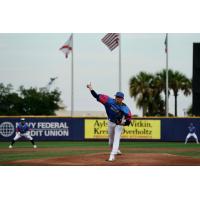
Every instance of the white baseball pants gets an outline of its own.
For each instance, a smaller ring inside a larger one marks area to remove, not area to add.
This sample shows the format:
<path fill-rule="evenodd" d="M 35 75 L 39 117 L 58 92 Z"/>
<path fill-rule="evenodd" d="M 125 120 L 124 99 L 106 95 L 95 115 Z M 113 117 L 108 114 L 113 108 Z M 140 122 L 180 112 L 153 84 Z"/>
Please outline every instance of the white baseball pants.
<path fill-rule="evenodd" d="M 185 143 L 187 143 L 187 142 L 190 137 L 194 137 L 196 141 L 196 143 L 200 143 L 198 142 L 198 138 L 196 134 L 194 133 L 189 133 L 186 138 Z"/>
<path fill-rule="evenodd" d="M 16 141 L 22 137 L 24 137 L 29 140 L 33 140 L 33 139 L 30 134 L 30 132 L 24 133 L 22 134 L 18 132 L 17 131 L 16 135 L 13 140 Z"/>
<path fill-rule="evenodd" d="M 109 144 L 112 149 L 111 153 L 112 155 L 116 155 L 118 150 L 119 150 L 119 147 L 121 135 L 123 128 L 123 126 L 119 125 L 117 125 L 114 123 L 110 121 L 108 121 L 108 128 L 109 140 Z"/>

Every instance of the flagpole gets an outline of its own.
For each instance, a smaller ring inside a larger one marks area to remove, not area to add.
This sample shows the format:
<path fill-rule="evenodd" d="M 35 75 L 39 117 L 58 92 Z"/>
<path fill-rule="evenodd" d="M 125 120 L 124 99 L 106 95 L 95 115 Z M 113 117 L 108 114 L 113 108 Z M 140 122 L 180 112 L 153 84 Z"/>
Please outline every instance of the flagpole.
<path fill-rule="evenodd" d="M 166 35 L 166 117 L 168 117 L 169 109 L 169 100 L 168 95 L 169 93 L 168 90 L 169 92 L 168 83 L 169 85 L 168 80 L 168 32 Z"/>
<path fill-rule="evenodd" d="M 122 74 L 121 69 L 121 35 L 119 32 L 119 90 L 120 92 L 122 88 L 122 84 L 121 81 L 122 83 L 121 78 L 121 72 Z"/>
<path fill-rule="evenodd" d="M 71 60 L 72 58 L 71 63 L 71 117 L 75 116 L 74 115 L 74 61 L 73 57 L 74 51 L 73 42 L 74 38 L 74 34 L 72 32 L 72 55 Z"/>

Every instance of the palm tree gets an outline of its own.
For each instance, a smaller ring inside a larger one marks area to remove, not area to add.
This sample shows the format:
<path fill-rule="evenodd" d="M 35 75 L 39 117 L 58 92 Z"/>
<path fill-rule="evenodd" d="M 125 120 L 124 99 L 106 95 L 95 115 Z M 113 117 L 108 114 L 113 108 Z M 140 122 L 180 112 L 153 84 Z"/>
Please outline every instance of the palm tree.
<path fill-rule="evenodd" d="M 152 115 L 165 115 L 165 102 L 162 98 L 161 94 L 162 92 L 162 87 L 161 89 L 159 82 L 160 84 L 159 78 L 156 76 L 154 76 L 152 80 L 151 84 L 150 88 L 151 86 L 152 92 L 151 101 L 149 103 L 149 113 Z"/>
<path fill-rule="evenodd" d="M 130 96 L 135 98 L 133 99 L 135 99 L 137 103 L 136 106 L 141 109 L 142 107 L 143 115 L 144 116 L 146 115 L 149 102 L 149 98 L 151 93 L 151 88 L 149 87 L 151 83 L 153 76 L 154 75 L 148 74 L 145 72 L 141 72 L 136 76 L 132 77 L 130 80 L 129 88 Z"/>
<path fill-rule="evenodd" d="M 177 99 L 179 91 L 182 91 L 185 96 L 187 96 L 191 94 L 192 84 L 191 80 L 189 79 L 183 74 L 177 71 L 175 71 L 172 75 L 171 79 L 169 79 L 169 87 L 173 90 L 175 101 L 175 116 L 177 116 Z"/>
<path fill-rule="evenodd" d="M 164 92 L 165 98 L 165 114 L 166 112 L 166 70 L 164 69 L 160 72 L 156 73 L 155 81 L 156 87 L 159 93 L 162 94 L 160 93 Z M 170 68 L 168 71 L 168 77 L 169 81 L 171 78 L 169 77 L 172 77 L 173 72 Z M 168 97 L 170 94 L 170 89 L 168 92 Z"/>
<path fill-rule="evenodd" d="M 174 96 L 175 100 L 175 116 L 177 116 L 177 100 L 179 91 L 182 91 L 184 95 L 188 96 L 189 95 L 191 94 L 192 83 L 190 79 L 189 79 L 183 74 L 177 71 L 174 71 L 170 69 L 168 71 L 169 85 L 169 89 L 173 91 Z M 164 92 L 165 94 L 165 100 L 166 98 L 166 71 L 165 69 L 160 72 L 156 74 L 156 75 L 158 79 L 158 88 Z M 169 92 L 168 96 L 170 94 Z"/>
<path fill-rule="evenodd" d="M 136 103 L 137 107 L 143 110 L 143 116 L 147 115 L 156 115 L 154 114 L 161 111 L 163 107 L 163 102 L 159 92 L 158 94 L 156 89 L 155 91 L 155 87 L 154 82 L 155 80 L 153 75 L 149 73 L 144 72 L 140 72 L 137 76 L 135 76 L 130 79 L 129 88 L 130 95 L 132 98 L 133 96 L 136 101 Z"/>

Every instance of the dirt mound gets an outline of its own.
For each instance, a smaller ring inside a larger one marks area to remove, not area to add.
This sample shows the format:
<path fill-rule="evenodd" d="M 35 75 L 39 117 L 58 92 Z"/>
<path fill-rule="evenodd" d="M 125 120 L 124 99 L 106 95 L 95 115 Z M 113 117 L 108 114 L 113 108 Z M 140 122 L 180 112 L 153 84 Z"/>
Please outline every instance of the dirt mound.
<path fill-rule="evenodd" d="M 53 158 L 36 159 L 28 160 L 22 160 L 14 161 L 7 163 L 10 165 L 42 166 L 195 166 L 195 165 L 199 166 L 200 164 L 200 159 L 187 157 L 185 156 L 177 156 L 169 154 L 163 153 L 129 153 L 118 156 L 117 156 L 115 161 L 113 162 L 109 162 L 105 159 L 108 159 L 108 154 L 106 153 L 95 153 L 91 154 L 75 156 L 69 156 Z"/>

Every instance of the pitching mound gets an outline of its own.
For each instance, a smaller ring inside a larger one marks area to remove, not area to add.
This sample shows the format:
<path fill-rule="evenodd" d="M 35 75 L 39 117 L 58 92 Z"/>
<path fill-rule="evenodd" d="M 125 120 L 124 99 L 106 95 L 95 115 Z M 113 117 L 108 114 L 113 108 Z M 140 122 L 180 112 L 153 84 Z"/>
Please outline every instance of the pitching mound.
<path fill-rule="evenodd" d="M 108 157 L 108 153 L 93 153 L 95 154 L 90 154 L 78 156 L 69 156 L 53 158 L 38 159 L 26 160 L 21 160 L 9 162 L 9 164 L 13 165 L 42 166 L 195 166 L 195 165 L 199 166 L 200 164 L 200 159 L 187 157 L 185 156 L 177 156 L 169 154 L 163 153 L 128 153 L 123 155 L 117 156 L 115 161 L 111 162 L 107 161 Z"/>

